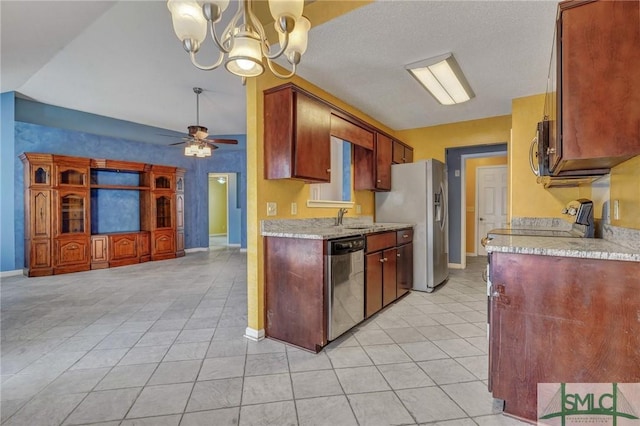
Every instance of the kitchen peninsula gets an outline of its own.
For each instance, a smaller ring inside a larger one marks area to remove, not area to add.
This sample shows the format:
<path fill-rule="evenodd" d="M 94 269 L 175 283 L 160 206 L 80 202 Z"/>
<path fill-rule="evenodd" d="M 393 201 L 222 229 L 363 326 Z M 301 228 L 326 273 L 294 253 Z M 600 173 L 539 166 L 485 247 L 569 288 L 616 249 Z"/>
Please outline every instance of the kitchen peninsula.
<path fill-rule="evenodd" d="M 346 305 L 356 305 L 354 314 L 343 310 L 343 315 L 350 318 L 353 325 L 371 316 L 406 293 L 412 287 L 413 265 L 412 239 L 413 235 L 413 224 L 401 223 L 374 223 L 369 219 L 344 218 L 344 224 L 336 226 L 333 217 L 297 220 L 266 220 L 262 222 L 265 252 L 265 336 L 289 343 L 317 353 L 332 339 L 329 333 L 331 320 L 330 316 L 332 296 L 330 292 L 329 278 L 336 275 L 328 268 L 335 263 L 331 261 L 330 244 L 336 241 L 356 242 L 353 256 L 342 258 L 337 265 L 346 269 L 336 272 L 342 282 L 356 280 L 360 281 L 352 288 L 335 291 L 350 299 L 337 301 L 336 310 L 341 309 Z"/>
<path fill-rule="evenodd" d="M 504 413 L 531 421 L 537 421 L 537 383 L 583 383 L 640 382 L 640 268 L 640 249 L 634 245 L 627 247 L 605 239 L 516 236 L 496 236 L 487 243 L 486 248 L 490 255 L 489 288 L 489 389 L 495 397 L 505 401 Z M 629 231 L 635 234 L 631 238 L 637 242 L 639 231 Z"/>

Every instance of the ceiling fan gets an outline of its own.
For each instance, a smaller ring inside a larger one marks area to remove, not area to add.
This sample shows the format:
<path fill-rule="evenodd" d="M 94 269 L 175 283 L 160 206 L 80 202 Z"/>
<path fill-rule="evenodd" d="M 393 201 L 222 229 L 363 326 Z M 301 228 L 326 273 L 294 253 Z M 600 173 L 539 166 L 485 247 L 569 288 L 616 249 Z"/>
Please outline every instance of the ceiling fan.
<path fill-rule="evenodd" d="M 194 87 L 193 90 L 196 95 L 196 125 L 188 126 L 188 136 L 184 137 L 183 141 L 171 144 L 170 146 L 186 144 L 184 152 L 185 156 L 195 156 L 201 158 L 211 156 L 212 150 L 219 149 L 215 144 L 236 144 L 239 142 L 234 139 L 226 139 L 214 138 L 208 139 L 208 128 L 199 124 L 199 96 L 203 91 L 203 89 L 198 87 Z"/>

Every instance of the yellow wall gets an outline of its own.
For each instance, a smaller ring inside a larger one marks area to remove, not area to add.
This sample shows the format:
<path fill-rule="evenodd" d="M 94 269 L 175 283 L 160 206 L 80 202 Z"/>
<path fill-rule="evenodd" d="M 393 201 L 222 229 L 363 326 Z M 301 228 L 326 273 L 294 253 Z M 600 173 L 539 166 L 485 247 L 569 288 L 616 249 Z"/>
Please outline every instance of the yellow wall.
<path fill-rule="evenodd" d="M 640 229 L 640 156 L 637 156 L 613 168 L 610 175 L 610 198 L 611 224 L 617 226 L 636 229 Z M 613 214 L 613 204 L 614 200 L 618 200 L 619 204 L 620 220 L 615 220 Z"/>
<path fill-rule="evenodd" d="M 227 183 L 220 184 L 216 179 L 210 177 L 208 183 L 209 181 L 209 234 L 227 234 Z"/>
<path fill-rule="evenodd" d="M 396 136 L 401 140 L 414 148 L 414 160 L 433 158 L 445 162 L 445 148 L 502 143 L 508 142 L 511 125 L 511 115 L 500 116 L 428 127 L 397 131 Z"/>
<path fill-rule="evenodd" d="M 475 223 L 476 193 L 476 172 L 478 167 L 500 165 L 507 165 L 507 156 L 470 158 L 465 161 L 465 177 L 466 233 L 466 253 L 474 253 L 476 248 L 475 235 L 476 234 Z"/>

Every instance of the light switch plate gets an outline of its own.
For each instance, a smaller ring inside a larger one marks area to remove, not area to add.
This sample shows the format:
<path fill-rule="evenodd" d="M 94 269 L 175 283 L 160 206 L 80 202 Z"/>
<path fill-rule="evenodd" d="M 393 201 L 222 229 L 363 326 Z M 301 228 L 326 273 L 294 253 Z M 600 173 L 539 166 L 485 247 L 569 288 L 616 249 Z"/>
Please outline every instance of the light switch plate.
<path fill-rule="evenodd" d="M 617 199 L 613 201 L 613 216 L 614 220 L 620 220 L 620 212 L 619 199 L 618 201 Z"/>
<path fill-rule="evenodd" d="M 297 213 L 297 204 L 296 202 L 292 202 L 291 205 L 291 215 L 296 215 Z"/>
<path fill-rule="evenodd" d="M 361 214 L 362 212 L 362 208 L 360 204 L 357 204 L 356 207 L 356 214 Z"/>
<path fill-rule="evenodd" d="M 267 202 L 267 216 L 276 216 L 277 214 L 277 204 L 274 202 Z"/>

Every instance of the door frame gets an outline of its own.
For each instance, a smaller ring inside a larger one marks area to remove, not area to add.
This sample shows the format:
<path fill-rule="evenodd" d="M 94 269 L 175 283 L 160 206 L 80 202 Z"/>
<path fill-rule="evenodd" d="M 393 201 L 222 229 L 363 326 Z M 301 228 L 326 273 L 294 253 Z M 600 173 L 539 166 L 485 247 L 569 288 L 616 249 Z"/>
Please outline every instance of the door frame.
<path fill-rule="evenodd" d="M 460 168 L 461 172 L 460 180 L 461 184 L 461 189 L 460 193 L 461 197 L 460 208 L 460 221 L 461 233 L 460 240 L 461 264 L 455 264 L 449 263 L 449 268 L 460 269 L 466 269 L 466 236 L 467 232 L 466 225 L 466 189 L 465 185 L 466 179 L 466 160 L 470 158 L 475 158 L 494 157 L 507 155 L 508 160 L 508 151 L 504 150 L 499 150 L 497 151 L 481 152 L 469 154 L 463 154 L 460 156 L 461 160 Z"/>
<path fill-rule="evenodd" d="M 475 210 L 474 214 L 475 228 L 475 240 L 473 256 L 477 256 L 480 251 L 481 241 L 481 237 L 479 233 L 479 201 L 480 197 L 478 196 L 479 192 L 480 180 L 478 179 L 479 173 L 481 169 L 505 169 L 506 173 L 506 177 L 505 182 L 507 189 L 508 187 L 508 163 L 503 165 L 498 165 L 478 166 L 476 169 L 476 185 Z M 508 211 L 506 214 L 508 219 Z M 508 195 L 508 190 L 506 195 Z"/>
<path fill-rule="evenodd" d="M 213 180 L 220 177 L 224 177 L 226 181 L 225 183 L 226 189 L 225 187 L 226 223 L 226 240 L 225 245 L 228 246 L 229 244 L 229 173 L 208 173 L 208 177 L 207 181 L 208 185 L 214 184 Z M 208 198 L 209 190 L 209 186 L 207 189 L 207 198 L 208 202 L 207 207 L 207 220 L 210 215 L 209 199 Z M 208 240 L 211 234 L 207 233 L 207 238 Z M 207 231 L 209 228 L 207 224 Z"/>

